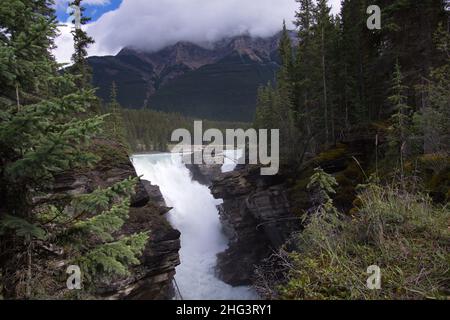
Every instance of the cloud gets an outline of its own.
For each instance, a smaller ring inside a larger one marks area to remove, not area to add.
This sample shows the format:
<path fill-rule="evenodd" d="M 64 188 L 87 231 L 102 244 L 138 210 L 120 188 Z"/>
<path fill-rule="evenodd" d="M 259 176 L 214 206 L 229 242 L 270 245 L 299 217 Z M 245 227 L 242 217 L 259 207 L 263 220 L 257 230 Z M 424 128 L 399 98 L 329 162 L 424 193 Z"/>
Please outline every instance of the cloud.
<path fill-rule="evenodd" d="M 53 52 L 56 59 L 59 63 L 70 63 L 72 54 L 74 50 L 73 43 L 73 38 L 71 32 L 71 26 L 67 25 L 61 25 L 59 28 L 60 35 L 55 39 L 55 44 L 57 48 Z"/>
<path fill-rule="evenodd" d="M 200 44 L 219 40 L 225 37 L 234 36 L 246 32 L 253 36 L 270 36 L 280 30 L 283 19 L 285 19 L 289 27 L 293 28 L 293 21 L 298 5 L 294 0 L 123 0 L 119 8 L 104 14 L 101 18 L 87 26 L 88 33 L 95 39 L 96 43 L 89 51 L 90 55 L 102 55 L 115 54 L 122 48 L 126 46 L 132 46 L 142 50 L 155 51 L 180 41 L 188 41 Z M 61 29 L 63 39 L 55 44 L 63 46 L 56 51 L 66 50 L 67 33 L 71 30 Z M 335 5 L 334 12 L 338 11 L 340 7 L 340 0 L 329 0 Z M 67 57 L 66 53 L 57 53 L 56 57 Z M 100 2 L 105 0 L 90 0 Z"/>

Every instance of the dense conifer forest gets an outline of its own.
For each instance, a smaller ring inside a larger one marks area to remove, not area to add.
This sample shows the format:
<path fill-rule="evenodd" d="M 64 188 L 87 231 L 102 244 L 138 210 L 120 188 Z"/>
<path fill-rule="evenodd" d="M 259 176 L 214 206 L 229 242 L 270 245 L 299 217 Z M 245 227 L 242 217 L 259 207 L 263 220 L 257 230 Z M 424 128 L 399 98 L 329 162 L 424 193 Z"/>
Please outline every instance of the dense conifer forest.
<path fill-rule="evenodd" d="M 448 297 L 450 280 L 448 270 L 449 246 L 449 179 L 450 59 L 450 22 L 448 1 L 414 1 L 404 0 L 386 1 L 344 0 L 340 16 L 332 16 L 326 0 L 297 0 L 299 7 L 297 12 L 298 46 L 292 44 L 285 25 L 279 51 L 284 63 L 275 82 L 259 89 L 255 127 L 281 128 L 283 169 L 291 188 L 291 198 L 303 220 L 303 230 L 293 235 L 291 240 L 260 269 L 259 289 L 262 295 L 271 298 L 300 299 L 420 299 Z M 382 269 L 384 290 L 367 291 L 365 270 L 373 263 Z M 382 8 L 381 30 L 369 30 L 366 24 L 368 16 L 365 9 L 372 4 Z M 311 201 L 307 193 L 316 195 Z"/>

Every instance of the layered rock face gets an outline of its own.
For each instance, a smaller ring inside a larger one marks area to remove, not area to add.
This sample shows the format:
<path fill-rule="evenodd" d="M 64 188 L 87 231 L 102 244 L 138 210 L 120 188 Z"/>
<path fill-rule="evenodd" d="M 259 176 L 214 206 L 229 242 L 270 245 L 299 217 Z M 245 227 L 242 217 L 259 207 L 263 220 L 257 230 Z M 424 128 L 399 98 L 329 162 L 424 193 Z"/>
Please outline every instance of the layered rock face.
<path fill-rule="evenodd" d="M 132 197 L 129 218 L 120 231 L 115 236 L 116 238 L 149 230 L 149 240 L 141 258 L 141 264 L 131 268 L 131 275 L 106 283 L 102 283 L 97 286 L 95 295 L 103 299 L 171 299 L 174 293 L 172 283 L 175 272 L 175 268 L 180 262 L 178 252 L 180 248 L 180 233 L 169 224 L 164 216 L 171 209 L 166 207 L 164 200 L 158 187 L 147 181 L 139 181 L 136 187 L 136 194 Z M 137 177 L 136 173 L 123 147 L 107 141 L 97 140 L 94 145 L 102 150 L 102 158 L 93 169 L 68 173 L 60 176 L 55 183 L 54 193 L 48 197 L 60 199 L 67 195 L 72 195 L 92 192 L 99 187 L 107 187 L 130 177 Z"/>
<path fill-rule="evenodd" d="M 233 172 L 225 174 L 215 179 L 211 188 L 214 197 L 223 199 L 224 203 L 219 208 L 221 220 L 230 239 L 229 249 L 218 255 L 218 273 L 222 280 L 234 286 L 251 284 L 254 274 L 255 266 L 285 242 L 293 231 L 299 229 L 299 221 L 293 214 L 289 204 L 286 188 L 277 177 L 260 176 L 259 167 L 239 167 Z"/>
<path fill-rule="evenodd" d="M 185 165 L 190 172 L 193 180 L 199 182 L 199 183 L 207 186 L 211 186 L 214 179 L 218 177 L 222 174 L 221 169 L 221 165 L 203 165 L 187 164 Z"/>

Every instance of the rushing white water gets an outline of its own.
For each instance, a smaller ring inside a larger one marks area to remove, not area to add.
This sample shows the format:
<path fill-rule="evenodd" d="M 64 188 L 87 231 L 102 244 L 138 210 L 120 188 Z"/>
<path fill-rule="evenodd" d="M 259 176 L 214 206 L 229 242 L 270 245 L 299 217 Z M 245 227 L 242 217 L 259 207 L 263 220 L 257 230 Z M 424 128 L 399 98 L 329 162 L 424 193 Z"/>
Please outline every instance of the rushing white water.
<path fill-rule="evenodd" d="M 255 299 L 257 295 L 248 287 L 232 287 L 218 279 L 215 275 L 216 254 L 227 249 L 227 239 L 223 233 L 216 206 L 222 201 L 214 199 L 208 188 L 192 180 L 189 170 L 183 164 L 179 155 L 173 154 L 155 154 L 153 155 L 139 155 L 133 156 L 132 160 L 138 174 L 152 183 L 159 186 L 168 206 L 175 208 L 168 215 L 170 223 L 181 232 L 181 246 L 180 255 L 181 263 L 176 270 L 176 280 L 183 298 L 195 300 L 212 299 L 222 300 L 245 299 Z M 235 165 L 230 156 L 221 170 L 229 171 L 234 169 Z"/>

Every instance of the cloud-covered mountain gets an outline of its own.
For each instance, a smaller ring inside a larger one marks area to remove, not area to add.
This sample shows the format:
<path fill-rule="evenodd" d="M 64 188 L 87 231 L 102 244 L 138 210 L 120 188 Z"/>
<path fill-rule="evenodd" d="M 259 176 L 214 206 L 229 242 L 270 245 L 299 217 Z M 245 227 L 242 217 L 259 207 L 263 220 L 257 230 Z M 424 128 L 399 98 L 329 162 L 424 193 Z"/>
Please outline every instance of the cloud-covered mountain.
<path fill-rule="evenodd" d="M 93 77 L 94 85 L 99 88 L 98 95 L 108 102 L 112 81 L 116 82 L 118 89 L 118 100 L 126 108 L 148 108 L 171 112 L 177 112 L 190 116 L 209 119 L 251 121 L 254 115 L 257 87 L 273 80 L 279 66 L 277 49 L 280 33 L 274 36 L 263 38 L 246 35 L 226 38 L 210 44 L 206 47 L 187 42 L 180 42 L 156 52 L 149 52 L 130 47 L 124 48 L 115 56 L 89 58 L 89 62 L 93 69 Z"/>
<path fill-rule="evenodd" d="M 105 13 L 99 20 L 87 26 L 87 31 L 97 42 L 92 48 L 93 52 L 112 52 L 116 53 L 122 48 L 131 46 L 151 53 L 182 41 L 203 44 L 217 41 L 225 37 L 233 37 L 246 32 L 255 37 L 266 37 L 274 35 L 282 26 L 283 18 L 289 26 L 294 26 L 290 23 L 295 19 L 295 11 L 298 7 L 294 0 L 158 0 L 123 0 L 120 7 L 116 10 Z"/>
<path fill-rule="evenodd" d="M 281 28 L 284 19 L 289 28 L 294 28 L 295 12 L 299 7 L 295 0 L 146 0 L 84 0 L 84 4 L 87 8 L 86 14 L 94 19 L 83 28 L 97 41 L 88 50 L 90 56 L 101 55 L 115 55 L 123 48 L 132 47 L 149 52 L 154 52 L 181 41 L 194 43 L 200 45 L 217 41 L 226 37 L 232 37 L 247 33 L 253 37 L 271 37 Z M 70 63 L 70 57 L 73 52 L 73 43 L 70 23 L 59 27 L 61 35 L 57 38 L 54 53 L 59 62 Z M 69 0 L 57 0 L 58 16 L 61 23 L 66 23 L 68 19 L 66 11 Z M 329 4 L 333 6 L 333 14 L 338 13 L 341 0 L 328 0 Z"/>

